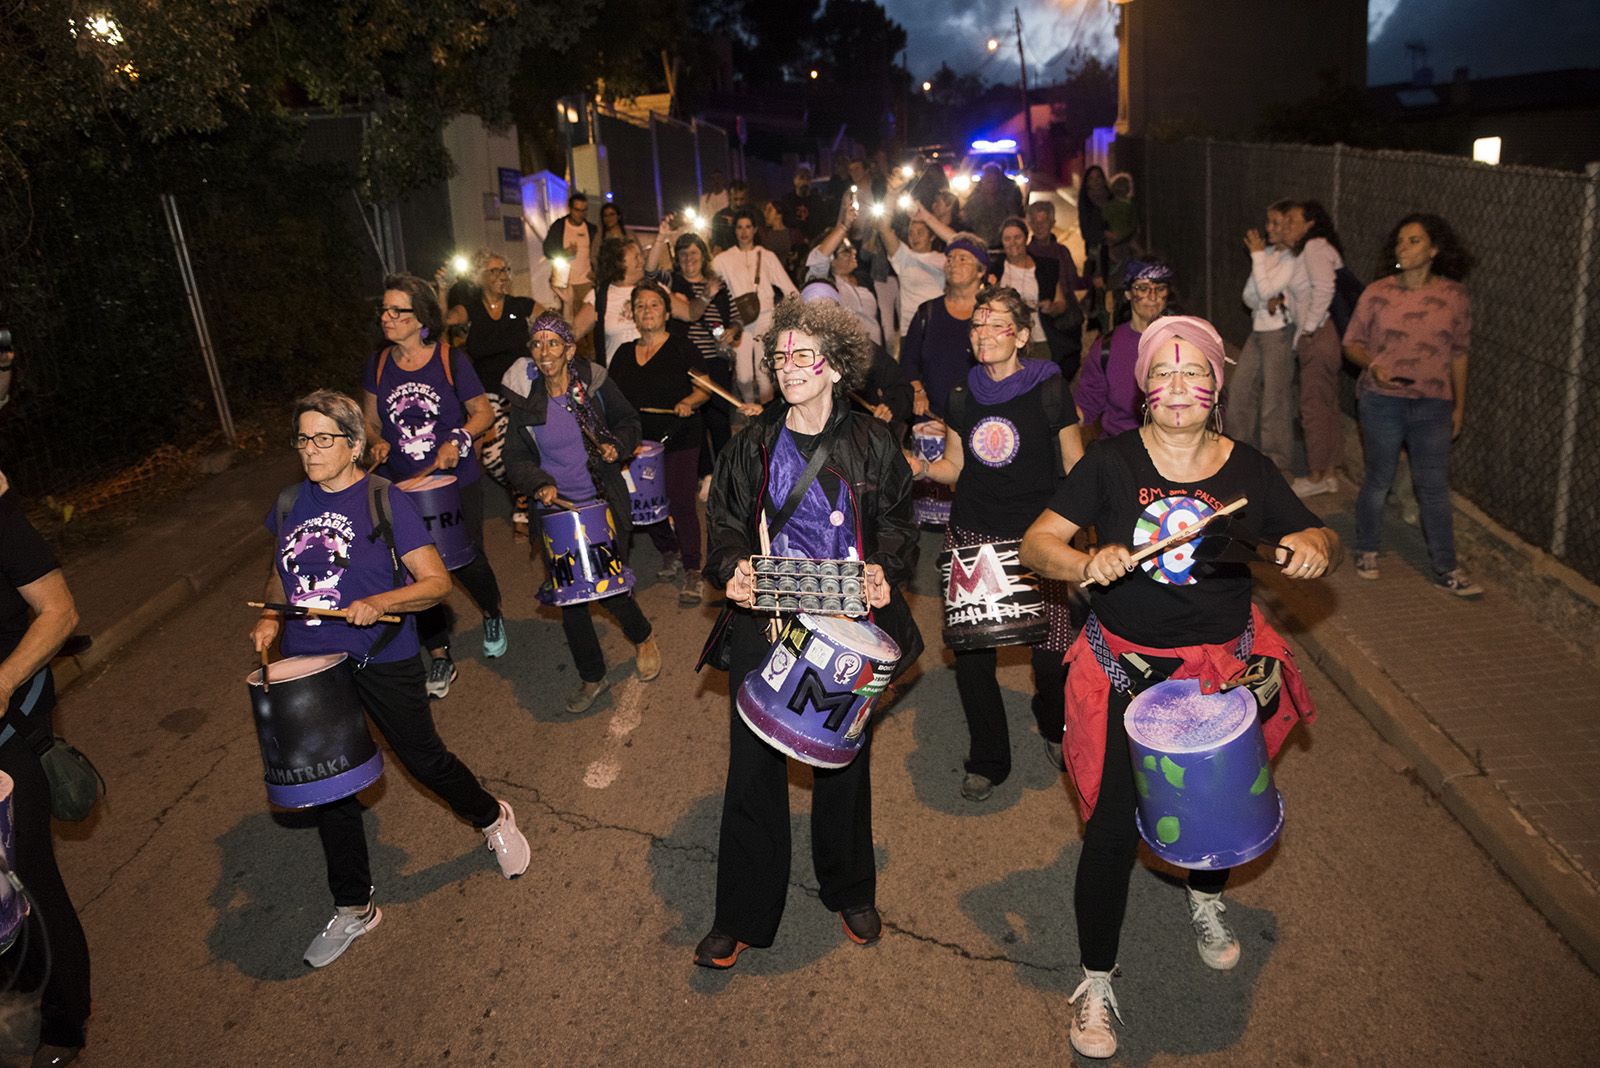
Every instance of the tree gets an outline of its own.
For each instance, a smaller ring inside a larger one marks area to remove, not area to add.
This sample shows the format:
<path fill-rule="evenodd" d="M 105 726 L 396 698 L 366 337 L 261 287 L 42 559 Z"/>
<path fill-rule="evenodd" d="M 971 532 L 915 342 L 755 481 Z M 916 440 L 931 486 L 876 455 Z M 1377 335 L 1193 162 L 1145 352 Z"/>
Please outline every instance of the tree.
<path fill-rule="evenodd" d="M 906 31 L 874 0 L 830 0 L 814 24 L 803 48 L 810 66 L 824 75 L 827 85 L 815 95 L 814 129 L 830 130 L 845 122 L 854 138 L 875 147 L 884 139 L 885 127 L 893 129 L 894 117 L 909 85 L 909 75 L 895 61 L 906 46 Z"/>

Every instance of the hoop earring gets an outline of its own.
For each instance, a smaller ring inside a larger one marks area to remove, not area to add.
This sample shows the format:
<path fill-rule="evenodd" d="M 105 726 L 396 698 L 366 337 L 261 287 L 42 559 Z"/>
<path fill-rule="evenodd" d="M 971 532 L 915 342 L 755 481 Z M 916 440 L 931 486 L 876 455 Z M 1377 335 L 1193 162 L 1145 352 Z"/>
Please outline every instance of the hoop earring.
<path fill-rule="evenodd" d="M 1208 431 L 1215 436 L 1219 437 L 1223 436 L 1223 428 L 1222 409 L 1220 404 L 1214 406 L 1208 419 Z"/>
<path fill-rule="evenodd" d="M 1150 409 L 1147 400 L 1141 400 L 1142 425 L 1149 425 L 1152 420 Z"/>

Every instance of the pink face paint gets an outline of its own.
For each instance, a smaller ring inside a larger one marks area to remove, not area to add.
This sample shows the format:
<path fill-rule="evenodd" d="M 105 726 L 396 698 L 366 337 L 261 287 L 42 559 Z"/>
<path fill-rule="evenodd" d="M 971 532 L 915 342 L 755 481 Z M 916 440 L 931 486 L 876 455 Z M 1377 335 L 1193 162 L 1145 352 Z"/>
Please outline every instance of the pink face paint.
<path fill-rule="evenodd" d="M 1213 406 L 1214 392 L 1210 389 L 1204 387 L 1194 386 L 1192 391 L 1200 407 L 1207 410 Z"/>
<path fill-rule="evenodd" d="M 1147 406 L 1153 408 L 1157 406 L 1164 392 L 1164 387 L 1152 387 L 1147 390 L 1146 397 Z"/>

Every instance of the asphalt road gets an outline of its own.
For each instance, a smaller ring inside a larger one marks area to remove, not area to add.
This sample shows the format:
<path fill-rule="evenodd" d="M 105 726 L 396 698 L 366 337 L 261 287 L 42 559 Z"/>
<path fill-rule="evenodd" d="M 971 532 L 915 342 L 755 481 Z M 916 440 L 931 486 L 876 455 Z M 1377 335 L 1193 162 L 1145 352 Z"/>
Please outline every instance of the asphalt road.
<path fill-rule="evenodd" d="M 435 711 L 444 740 L 514 808 L 535 849 L 528 875 L 507 883 L 477 836 L 393 765 L 367 796 L 382 925 L 326 970 L 307 970 L 300 954 L 331 913 L 315 833 L 302 815 L 269 812 L 243 679 L 253 664 L 246 638 L 267 555 L 206 594 L 66 696 L 59 729 L 98 761 L 113 792 L 91 824 L 61 827 L 59 853 L 93 948 L 95 1007 L 87 1065 L 709 1064 L 1062 1064 L 1077 965 L 1069 894 L 1080 836 L 1066 781 L 1049 769 L 1026 712 L 1027 661 L 1013 652 L 1002 658 L 1017 770 L 984 806 L 958 796 L 965 732 L 951 673 L 942 662 L 932 590 L 937 540 L 927 535 L 914 603 L 929 643 L 920 681 L 878 724 L 872 752 L 883 942 L 856 948 L 817 901 L 808 845 L 808 772 L 792 772 L 796 859 L 780 940 L 723 974 L 692 967 L 691 949 L 711 923 L 717 823 L 728 731 L 725 677 L 691 673 L 712 610 L 681 611 L 665 586 L 645 578 L 640 600 L 657 627 L 668 666 L 653 685 L 632 679 L 631 646 L 600 612 L 615 687 L 584 716 L 565 715 L 562 699 L 577 683 L 555 613 L 533 607 L 534 571 L 498 524 L 490 545 L 508 600 L 510 656 L 484 662 L 475 625 L 458 640 L 461 680 Z M 1235 876 L 1227 901 L 1245 953 L 1236 972 L 1210 973 L 1194 953 L 1181 890 L 1148 856 L 1135 875 L 1117 990 L 1126 1022 L 1117 1064 L 1586 1064 L 1600 1045 L 1600 983 L 1328 682 L 1311 670 L 1322 717 L 1277 763 L 1288 819 L 1279 846 Z M 643 538 L 634 564 L 651 576 L 657 557 Z"/>

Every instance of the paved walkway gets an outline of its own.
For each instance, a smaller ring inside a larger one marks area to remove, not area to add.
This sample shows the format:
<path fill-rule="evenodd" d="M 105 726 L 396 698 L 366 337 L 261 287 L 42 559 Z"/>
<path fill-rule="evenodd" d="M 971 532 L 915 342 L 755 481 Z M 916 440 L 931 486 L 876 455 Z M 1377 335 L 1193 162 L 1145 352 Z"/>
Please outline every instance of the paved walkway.
<path fill-rule="evenodd" d="M 1583 646 L 1543 625 L 1487 571 L 1461 560 L 1487 594 L 1481 601 L 1462 600 L 1434 587 L 1421 530 L 1402 523 L 1392 505 L 1387 513 L 1379 580 L 1362 580 L 1347 559 L 1341 569 L 1318 584 L 1293 583 L 1262 567 L 1263 595 L 1319 664 L 1337 680 L 1383 735 L 1416 763 L 1418 772 L 1588 961 L 1600 971 L 1600 701 L 1595 684 L 1594 635 Z M 1354 492 L 1347 490 L 1308 501 L 1353 548 Z"/>

